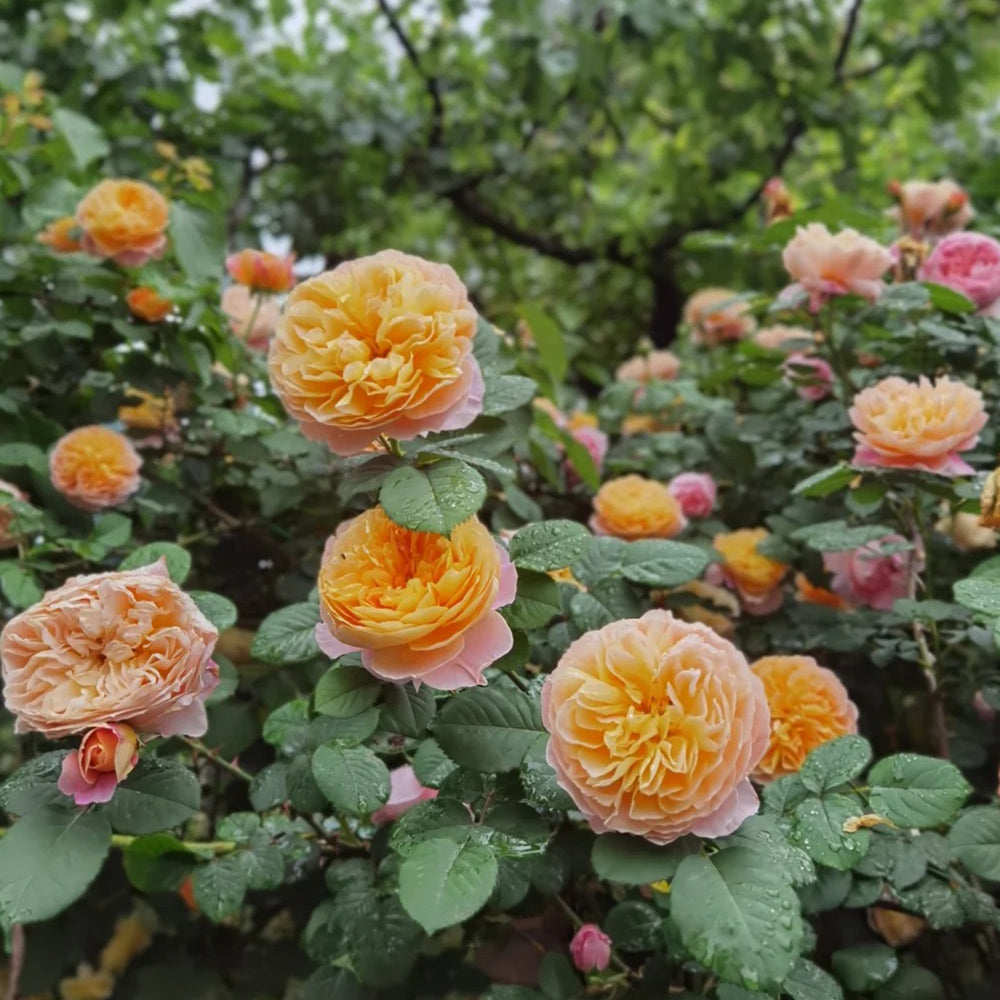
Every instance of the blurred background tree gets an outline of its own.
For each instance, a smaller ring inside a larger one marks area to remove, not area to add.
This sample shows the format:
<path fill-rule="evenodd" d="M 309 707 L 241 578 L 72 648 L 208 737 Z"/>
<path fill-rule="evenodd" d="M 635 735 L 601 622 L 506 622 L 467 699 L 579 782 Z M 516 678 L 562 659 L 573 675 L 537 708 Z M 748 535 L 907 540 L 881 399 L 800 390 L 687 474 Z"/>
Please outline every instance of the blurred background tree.
<path fill-rule="evenodd" d="M 880 220 L 889 178 L 955 176 L 969 188 L 983 228 L 991 229 L 1000 192 L 996 89 L 1000 73 L 1000 0 L 404 0 L 6 0 L 0 57 L 44 72 L 47 87 L 103 125 L 119 152 L 118 173 L 144 176 L 155 164 L 154 139 L 175 144 L 182 156 L 202 156 L 217 169 L 233 244 L 256 244 L 264 233 L 288 237 L 300 256 L 320 254 L 327 265 L 390 245 L 454 263 L 491 319 L 510 324 L 527 300 L 553 309 L 563 327 L 584 337 L 604 358 L 628 351 L 643 333 L 662 343 L 671 340 L 686 294 L 703 284 L 752 285 L 776 281 L 774 241 L 758 254 L 732 254 L 733 231 L 759 232 L 761 188 L 772 175 L 783 175 L 800 208 L 832 199 L 833 221 Z"/>

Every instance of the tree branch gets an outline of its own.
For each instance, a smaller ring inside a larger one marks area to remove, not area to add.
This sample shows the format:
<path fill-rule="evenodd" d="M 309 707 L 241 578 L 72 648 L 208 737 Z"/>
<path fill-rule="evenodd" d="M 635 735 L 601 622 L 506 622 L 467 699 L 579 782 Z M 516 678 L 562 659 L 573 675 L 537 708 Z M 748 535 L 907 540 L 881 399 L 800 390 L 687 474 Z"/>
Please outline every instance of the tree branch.
<path fill-rule="evenodd" d="M 854 0 L 847 17 L 843 36 L 833 64 L 833 75 L 835 84 L 841 82 L 844 74 L 844 67 L 859 20 L 860 13 L 864 0 Z"/>

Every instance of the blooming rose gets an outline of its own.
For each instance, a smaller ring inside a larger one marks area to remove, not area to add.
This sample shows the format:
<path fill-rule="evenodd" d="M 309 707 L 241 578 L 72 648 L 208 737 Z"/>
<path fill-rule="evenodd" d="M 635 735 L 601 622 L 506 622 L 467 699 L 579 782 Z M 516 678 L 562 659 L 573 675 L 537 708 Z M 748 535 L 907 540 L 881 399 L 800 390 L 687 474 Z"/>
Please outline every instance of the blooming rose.
<path fill-rule="evenodd" d="M 765 224 L 768 225 L 789 217 L 793 214 L 793 205 L 791 195 L 780 175 L 769 179 L 763 187 L 762 194 L 764 209 Z"/>
<path fill-rule="evenodd" d="M 938 238 L 963 229 L 975 215 L 966 192 L 954 180 L 944 179 L 936 182 L 908 181 L 901 184 L 897 181 L 890 183 L 889 190 L 899 203 L 897 208 L 891 211 L 903 230 L 913 239 Z"/>
<path fill-rule="evenodd" d="M 270 347 L 269 364 L 272 386 L 307 437 L 326 442 L 337 455 L 359 454 L 380 435 L 407 440 L 428 432 L 464 428 L 481 412 L 485 384 L 471 348 L 478 321 L 465 287 L 451 268 L 390 249 L 350 262 L 301 283 L 291 292 Z"/>
<path fill-rule="evenodd" d="M 935 525 L 937 530 L 949 536 L 957 549 L 964 552 L 987 550 L 995 548 L 998 540 L 996 531 L 989 527 L 981 525 L 979 516 L 975 514 L 959 511 L 953 514 L 945 514 Z"/>
<path fill-rule="evenodd" d="M 798 227 L 795 235 L 784 249 L 782 257 L 786 269 L 795 282 L 782 295 L 802 290 L 809 294 L 809 308 L 815 313 L 829 297 L 850 293 L 872 300 L 877 299 L 883 290 L 882 276 L 892 264 L 891 254 L 877 242 L 849 228 L 833 235 L 822 223 L 812 223 L 804 227 Z"/>
<path fill-rule="evenodd" d="M 621 364 L 616 370 L 615 377 L 620 381 L 633 381 L 645 384 L 654 381 L 675 379 L 680 369 L 680 361 L 672 352 L 665 350 L 654 350 L 647 354 L 634 356 Z"/>
<path fill-rule="evenodd" d="M 650 414 L 630 414 L 624 418 L 620 429 L 623 436 L 630 436 L 639 434 L 654 433 L 670 430 L 669 426 L 662 423 Z"/>
<path fill-rule="evenodd" d="M 780 584 L 789 567 L 785 564 L 757 552 L 758 545 L 771 536 L 765 528 L 738 530 L 716 536 L 712 545 L 722 557 L 723 563 L 710 565 L 707 579 L 712 583 L 724 583 L 736 591 L 739 596 L 744 610 L 753 615 L 769 614 L 781 605 L 782 599 Z"/>
<path fill-rule="evenodd" d="M 210 660 L 218 632 L 189 597 L 169 578 L 164 560 L 140 568 L 77 576 L 45 594 L 40 602 L 10 620 L 0 635 L 5 707 L 16 716 L 15 732 L 36 731 L 55 739 L 104 725 L 111 719 L 149 734 L 201 736 L 207 729 L 204 700 L 218 682 L 218 667 Z"/>
<path fill-rule="evenodd" d="M 295 259 L 295 254 L 282 258 L 268 252 L 250 249 L 246 249 L 228 256 L 225 263 L 226 269 L 235 281 L 242 285 L 259 292 L 283 293 L 292 288 L 295 283 L 295 279 L 292 269 Z"/>
<path fill-rule="evenodd" d="M 797 599 L 802 602 L 823 606 L 839 611 L 845 611 L 850 609 L 850 604 L 841 596 L 826 588 L 815 585 L 802 573 L 797 573 L 794 579 Z"/>
<path fill-rule="evenodd" d="M 167 243 L 166 231 L 169 214 L 168 202 L 156 189 L 143 182 L 131 180 L 106 179 L 98 184 L 84 197 L 77 207 L 75 219 L 83 232 L 82 245 L 87 252 L 103 258 L 108 258 L 123 266 L 136 267 L 162 255 Z"/>
<path fill-rule="evenodd" d="M 100 425 L 88 425 L 71 431 L 58 440 L 49 457 L 49 470 L 53 487 L 77 507 L 91 512 L 122 504 L 139 489 L 141 482 L 139 474 L 142 460 L 132 443 L 120 433 Z"/>
<path fill-rule="evenodd" d="M 763 657 L 752 664 L 751 669 L 762 682 L 770 713 L 770 736 L 767 749 L 754 770 L 753 779 L 763 782 L 797 772 L 810 752 L 820 745 L 842 735 L 857 732 L 858 711 L 838 677 L 831 671 L 819 665 L 811 656 L 775 656 Z"/>
<path fill-rule="evenodd" d="M 763 688 L 736 647 L 704 625 L 682 622 L 665 610 L 652 610 L 638 619 L 617 621 L 573 641 L 544 683 L 541 699 L 543 723 L 550 735 L 546 756 L 557 777 L 596 833 L 615 831 L 637 835 L 664 845 L 688 833 L 715 838 L 732 833 L 759 805 L 747 776 L 767 747 L 769 716 Z"/>
<path fill-rule="evenodd" d="M 758 330 L 753 339 L 756 344 L 766 349 L 787 353 L 791 350 L 801 351 L 807 349 L 814 342 L 814 333 L 806 328 L 802 327 L 777 324 Z"/>
<path fill-rule="evenodd" d="M 424 683 L 443 691 L 484 683 L 483 670 L 513 647 L 513 633 L 496 609 L 514 601 L 517 577 L 505 549 L 494 541 L 485 526 L 474 517 L 460 524 L 448 536 L 412 531 L 393 523 L 378 506 L 341 525 L 326 544 L 318 581 L 322 622 L 316 628 L 316 637 L 321 649 L 333 658 L 361 649 L 363 666 L 376 676 L 386 681 Z"/>
<path fill-rule="evenodd" d="M 689 594 L 698 599 L 698 603 L 685 602 L 671 608 L 672 613 L 685 622 L 699 622 L 708 626 L 722 636 L 728 638 L 735 632 L 735 620 L 740 614 L 740 605 L 737 599 L 725 588 L 702 581 L 696 580 L 670 590 L 669 595 L 682 595 Z"/>
<path fill-rule="evenodd" d="M 897 534 L 891 534 L 852 550 L 823 552 L 824 567 L 832 576 L 831 589 L 852 606 L 867 606 L 877 610 L 891 610 L 895 601 L 907 595 L 908 575 L 912 559 L 920 559 L 914 551 L 900 551 L 884 553 L 882 549 L 906 544 L 906 539 Z"/>
<path fill-rule="evenodd" d="M 63 761 L 58 784 L 60 792 L 73 798 L 77 805 L 107 802 L 111 799 L 117 784 L 129 774 L 138 761 L 138 739 L 135 731 L 129 724 L 109 723 L 90 729 L 83 737 L 79 750 L 71 752 Z"/>
<path fill-rule="evenodd" d="M 142 285 L 130 291 L 126 297 L 126 302 L 133 315 L 150 323 L 158 323 L 171 313 L 174 304 L 168 299 L 162 297 L 153 289 Z"/>
<path fill-rule="evenodd" d="M 971 474 L 975 471 L 957 454 L 973 447 L 987 419 L 981 394 L 967 385 L 944 376 L 933 382 L 922 376 L 916 384 L 897 376 L 890 376 L 855 395 L 849 415 L 854 427 L 857 446 L 852 462 L 856 466 L 919 470 L 951 477 Z"/>
<path fill-rule="evenodd" d="M 686 472 L 679 474 L 671 479 L 667 487 L 669 492 L 678 502 L 684 515 L 693 518 L 704 518 L 711 515 L 717 495 L 717 486 L 712 476 L 707 473 Z"/>
<path fill-rule="evenodd" d="M 244 285 L 232 285 L 223 292 L 221 300 L 221 308 L 228 318 L 232 332 L 238 337 L 244 340 L 250 349 L 266 351 L 281 315 L 280 306 L 272 299 L 266 299 L 258 302 L 257 297 Z"/>
<path fill-rule="evenodd" d="M 138 448 L 151 447 L 162 447 L 165 441 L 177 442 L 180 438 L 180 427 L 176 415 L 177 406 L 173 392 L 166 390 L 162 397 L 140 389 L 129 387 L 125 390 L 127 398 L 137 402 L 120 405 L 117 412 L 118 418 L 128 430 L 145 432 L 143 437 L 137 441 Z"/>
<path fill-rule="evenodd" d="M 833 382 L 833 372 L 828 362 L 821 358 L 808 356 L 800 352 L 793 352 L 784 360 L 783 367 L 785 380 L 795 387 L 798 396 L 806 401 L 816 402 L 826 398 L 830 393 Z"/>
<path fill-rule="evenodd" d="M 46 246 L 58 253 L 69 253 L 76 252 L 82 249 L 82 245 L 77 236 L 77 220 L 71 216 L 66 216 L 49 223 L 36 237 L 36 242 Z"/>
<path fill-rule="evenodd" d="M 27 502 L 27 497 L 19 488 L 0 478 L 0 549 L 11 547 L 17 544 L 17 536 L 11 533 L 11 527 L 14 522 L 15 514 L 11 507 L 12 500 Z"/>
<path fill-rule="evenodd" d="M 570 951 L 575 967 L 582 972 L 600 971 L 606 969 L 610 961 L 611 953 L 611 940 L 596 924 L 583 924 L 575 934 L 570 944 Z"/>
<path fill-rule="evenodd" d="M 594 512 L 588 523 L 595 534 L 613 536 L 628 540 L 643 538 L 670 538 L 681 532 L 687 524 L 681 505 L 664 484 L 633 474 L 606 481 L 601 487 L 593 501 Z"/>
<path fill-rule="evenodd" d="M 374 812 L 371 817 L 372 823 L 380 825 L 396 821 L 413 806 L 425 801 L 435 798 L 438 794 L 437 790 L 421 786 L 411 765 L 405 765 L 393 769 L 390 773 L 390 795 L 386 804 Z"/>
<path fill-rule="evenodd" d="M 683 318 L 690 327 L 693 342 L 707 346 L 715 346 L 724 341 L 741 339 L 754 329 L 755 321 L 750 313 L 750 306 L 735 291 L 719 288 L 706 288 L 692 295 L 685 304 Z"/>
<path fill-rule="evenodd" d="M 920 279 L 949 287 L 968 298 L 981 310 L 985 310 L 1000 299 L 1000 243 L 984 234 L 970 233 L 954 233 L 940 241 L 920 268 L 919 273 Z"/>

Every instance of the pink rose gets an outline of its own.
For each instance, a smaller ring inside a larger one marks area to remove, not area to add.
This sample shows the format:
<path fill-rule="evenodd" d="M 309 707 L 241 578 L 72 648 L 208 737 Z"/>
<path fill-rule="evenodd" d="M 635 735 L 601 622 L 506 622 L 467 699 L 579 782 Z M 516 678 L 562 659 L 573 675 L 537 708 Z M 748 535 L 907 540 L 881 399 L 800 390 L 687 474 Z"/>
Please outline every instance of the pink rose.
<path fill-rule="evenodd" d="M 244 285 L 232 285 L 223 292 L 221 300 L 221 308 L 228 318 L 231 330 L 238 338 L 243 339 L 248 347 L 254 350 L 266 351 L 280 315 L 280 309 L 274 298 L 263 298 L 258 305 L 256 299 L 261 298 Z"/>
<path fill-rule="evenodd" d="M 421 802 L 436 798 L 439 791 L 421 785 L 411 765 L 405 765 L 394 769 L 390 773 L 390 795 L 386 804 L 374 812 L 371 817 L 373 824 L 380 825 L 396 821 L 408 810 Z"/>
<path fill-rule="evenodd" d="M 19 538 L 11 530 L 15 520 L 14 512 L 11 507 L 12 501 L 27 502 L 28 498 L 18 487 L 0 478 L 0 549 L 16 546 Z"/>
<path fill-rule="evenodd" d="M 572 437 L 586 448 L 592 459 L 595 466 L 599 472 L 602 468 L 604 459 L 609 446 L 609 440 L 607 434 L 596 427 L 584 425 L 571 430 Z M 567 459 L 567 464 L 570 470 L 576 473 L 571 460 Z"/>
<path fill-rule="evenodd" d="M 74 799 L 75 804 L 80 806 L 110 801 L 117 786 L 131 771 L 138 761 L 138 740 L 136 732 L 131 726 L 121 723 L 109 723 L 89 730 L 82 739 L 79 750 L 72 752 L 64 759 L 58 783 L 59 790 Z"/>
<path fill-rule="evenodd" d="M 980 309 L 986 309 L 1000 298 L 1000 243 L 985 235 L 968 232 L 959 232 L 945 237 L 937 245 L 920 269 L 919 276 L 921 280 L 933 282 L 954 289 L 968 298 Z"/>
<path fill-rule="evenodd" d="M 570 950 L 574 965 L 580 972 L 602 971 L 609 965 L 611 954 L 611 939 L 595 924 L 589 923 L 581 926 L 577 931 L 570 944 Z"/>
<path fill-rule="evenodd" d="M 616 371 L 615 376 L 619 381 L 633 381 L 644 383 L 661 380 L 671 380 L 677 377 L 680 367 L 680 361 L 672 352 L 665 350 L 655 350 L 646 355 L 637 355 L 620 364 Z"/>
<path fill-rule="evenodd" d="M 827 397 L 830 393 L 833 382 L 833 373 L 829 364 L 821 358 L 807 355 L 801 352 L 794 352 L 787 357 L 782 366 L 785 373 L 785 380 L 795 387 L 799 397 L 808 401 L 817 402 Z"/>
<path fill-rule="evenodd" d="M 684 516 L 692 518 L 704 518 L 711 515 L 717 495 L 717 486 L 712 476 L 707 473 L 686 472 L 675 476 L 668 484 L 668 490 L 680 505 Z"/>
<path fill-rule="evenodd" d="M 906 539 L 897 534 L 891 534 L 853 550 L 823 553 L 824 568 L 832 575 L 831 589 L 854 606 L 866 606 L 878 610 L 891 610 L 896 600 L 907 596 L 911 560 L 919 558 L 914 550 L 882 554 L 883 547 L 905 543 Z M 919 571 L 922 561 L 916 566 Z"/>

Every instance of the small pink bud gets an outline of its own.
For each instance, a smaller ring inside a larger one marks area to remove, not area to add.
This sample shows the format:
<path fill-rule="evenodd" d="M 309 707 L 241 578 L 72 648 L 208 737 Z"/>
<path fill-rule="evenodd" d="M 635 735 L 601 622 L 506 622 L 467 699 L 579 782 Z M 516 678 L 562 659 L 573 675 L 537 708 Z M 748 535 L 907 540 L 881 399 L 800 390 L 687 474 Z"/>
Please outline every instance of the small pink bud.
<path fill-rule="evenodd" d="M 579 971 L 586 972 L 605 970 L 610 962 L 611 950 L 611 939 L 595 924 L 583 924 L 575 934 L 570 945 L 570 950 L 574 964 Z"/>
<path fill-rule="evenodd" d="M 823 399 L 830 394 L 833 381 L 833 373 L 831 367 L 825 360 L 798 352 L 794 352 L 787 357 L 783 365 L 786 380 L 795 387 L 800 398 L 815 402 Z"/>

